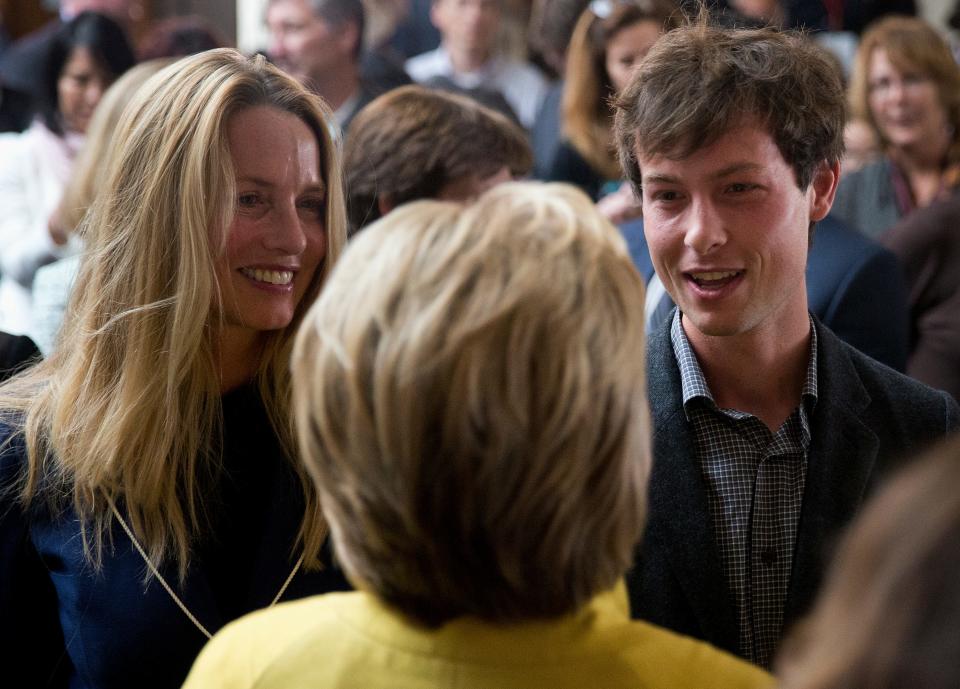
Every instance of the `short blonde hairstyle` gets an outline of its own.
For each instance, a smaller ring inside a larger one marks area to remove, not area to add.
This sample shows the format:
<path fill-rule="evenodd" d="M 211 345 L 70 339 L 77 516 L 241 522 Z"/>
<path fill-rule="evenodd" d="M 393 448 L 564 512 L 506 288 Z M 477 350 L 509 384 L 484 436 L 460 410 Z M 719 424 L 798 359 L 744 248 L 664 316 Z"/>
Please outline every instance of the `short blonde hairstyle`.
<path fill-rule="evenodd" d="M 925 689 L 954 689 L 960 685 L 960 632 L 960 490 L 960 436 L 955 436 L 936 447 L 884 487 L 847 533 L 812 615 L 790 637 L 776 666 L 784 689 L 846 689 L 854 687 L 877 689 L 899 689 L 916 686 Z"/>
<path fill-rule="evenodd" d="M 467 614 L 497 623 L 549 617 L 574 611 L 598 592 L 613 586 L 629 566 L 643 525 L 649 458 L 644 376 L 643 285 L 615 228 L 599 216 L 585 194 L 565 184 L 507 183 L 485 193 L 470 207 L 430 200 L 408 204 L 374 224 L 354 240 L 298 335 L 293 358 L 295 415 L 302 454 L 316 482 L 337 553 L 350 579 L 428 627 Z"/>
<path fill-rule="evenodd" d="M 300 118 L 315 134 L 326 192 L 327 253 L 288 327 L 267 334 L 255 380 L 272 425 L 302 481 L 306 509 L 296 547 L 303 548 L 306 567 L 318 568 L 326 530 L 311 481 L 294 455 L 288 364 L 295 330 L 342 250 L 347 232 L 338 150 L 331 131 L 332 114 L 319 98 L 261 57 L 247 58 L 232 49 L 218 49 L 182 59 L 155 74 L 137 92 L 121 117 L 103 185 L 80 228 L 88 244 L 53 356 L 0 388 L 0 407 L 10 425 L 22 428 L 28 455 L 21 499 L 69 500 L 79 516 L 82 536 L 94 539 L 88 551 L 97 562 L 113 520 L 108 504 L 122 499 L 134 531 L 155 565 L 173 560 L 184 578 L 193 546 L 209 525 L 211 488 L 220 475 L 221 391 L 216 349 L 221 320 L 215 265 L 225 249 L 228 227 L 237 209 L 235 175 L 227 131 L 230 118 L 248 107 L 270 106 Z"/>
<path fill-rule="evenodd" d="M 951 145 L 947 155 L 949 164 L 960 163 L 960 68 L 947 43 L 934 27 L 921 18 L 892 15 L 872 23 L 862 36 L 854 62 L 848 95 L 850 113 L 854 119 L 862 119 L 870 125 L 879 141 L 886 145 L 887 141 L 877 123 L 869 104 L 869 69 L 872 56 L 876 49 L 885 50 L 892 64 L 900 71 L 916 71 L 933 82 L 953 133 Z"/>

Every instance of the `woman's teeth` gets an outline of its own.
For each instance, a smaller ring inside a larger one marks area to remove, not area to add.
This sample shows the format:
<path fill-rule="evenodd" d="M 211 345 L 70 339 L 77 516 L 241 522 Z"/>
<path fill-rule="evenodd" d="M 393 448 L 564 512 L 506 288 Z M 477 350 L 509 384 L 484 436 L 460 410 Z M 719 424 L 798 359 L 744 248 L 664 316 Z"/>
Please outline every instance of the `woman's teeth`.
<path fill-rule="evenodd" d="M 280 271 L 243 268 L 239 271 L 249 278 L 257 281 L 277 285 L 284 285 L 288 284 L 292 281 L 294 272 L 290 271 Z"/>

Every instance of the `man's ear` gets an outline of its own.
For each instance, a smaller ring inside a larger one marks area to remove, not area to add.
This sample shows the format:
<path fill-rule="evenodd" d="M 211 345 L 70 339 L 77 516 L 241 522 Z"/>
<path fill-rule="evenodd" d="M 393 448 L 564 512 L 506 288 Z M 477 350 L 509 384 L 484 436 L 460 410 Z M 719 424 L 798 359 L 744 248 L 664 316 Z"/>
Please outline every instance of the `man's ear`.
<path fill-rule="evenodd" d="M 824 161 L 817 167 L 811 182 L 810 213 L 810 220 L 814 222 L 821 220 L 830 212 L 835 196 L 840 177 L 840 163 L 836 161 L 832 163 Z"/>

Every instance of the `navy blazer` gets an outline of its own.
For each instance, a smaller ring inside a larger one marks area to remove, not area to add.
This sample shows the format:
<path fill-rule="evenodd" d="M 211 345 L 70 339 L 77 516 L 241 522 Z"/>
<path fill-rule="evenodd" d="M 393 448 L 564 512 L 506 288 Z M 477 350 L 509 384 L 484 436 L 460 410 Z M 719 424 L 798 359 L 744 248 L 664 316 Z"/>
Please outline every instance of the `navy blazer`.
<path fill-rule="evenodd" d="M 806 267 L 806 282 L 809 310 L 844 341 L 877 360 L 901 372 L 905 370 L 909 345 L 909 305 L 908 292 L 902 268 L 894 254 L 874 241 L 854 231 L 836 218 L 828 217 L 817 224 Z M 620 228 L 627 242 L 634 263 L 647 283 L 654 271 L 644 235 L 642 218 L 624 224 Z"/>
<path fill-rule="evenodd" d="M 866 495 L 895 467 L 931 442 L 960 427 L 960 409 L 950 396 L 889 369 L 842 342 L 830 330 L 814 319 L 818 338 L 818 399 L 811 421 L 811 441 L 803 499 L 784 617 L 784 629 L 808 610 L 819 587 L 830 551 L 839 533 L 857 513 Z M 682 407 L 681 376 L 672 350 L 669 319 L 648 341 L 648 392 L 651 408 L 654 462 L 649 489 L 649 515 L 645 536 L 638 549 L 635 567 L 627 576 L 633 615 L 705 641 L 734 653 L 739 653 L 735 602 L 727 587 L 711 526 L 705 484 L 696 460 L 694 434 Z"/>
<path fill-rule="evenodd" d="M 30 363 L 34 363 L 40 359 L 40 353 L 34 342 L 27 336 L 12 335 L 4 332 L 0 332 L 0 382 L 16 373 Z"/>
<path fill-rule="evenodd" d="M 98 571 L 85 556 L 76 514 L 68 504 L 56 512 L 41 498 L 27 510 L 14 501 L 13 488 L 26 460 L 22 436 L 11 434 L 11 428 L 0 422 L 0 652 L 0 686 L 66 689 L 172 689 L 180 687 L 206 639 L 154 578 L 145 584 L 146 565 L 121 528 L 115 525 Z M 212 633 L 242 614 L 269 605 L 297 560 L 294 545 L 304 510 L 301 486 L 292 468 L 288 468 L 254 389 L 247 387 L 224 396 L 224 459 L 228 474 L 208 496 L 210 504 L 219 508 L 205 516 L 217 520 L 214 536 L 195 544 L 190 568 L 181 586 L 175 565 L 163 565 L 161 572 L 193 614 Z M 287 587 L 283 601 L 350 587 L 340 570 L 332 565 L 321 571 L 300 570 Z M 331 563 L 330 551 L 323 558 Z"/>

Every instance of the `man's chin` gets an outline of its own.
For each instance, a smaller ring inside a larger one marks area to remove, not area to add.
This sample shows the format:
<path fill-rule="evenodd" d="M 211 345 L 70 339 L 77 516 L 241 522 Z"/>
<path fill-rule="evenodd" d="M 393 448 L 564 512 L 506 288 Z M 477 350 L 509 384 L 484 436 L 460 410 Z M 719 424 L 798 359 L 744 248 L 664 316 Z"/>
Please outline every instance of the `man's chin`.
<path fill-rule="evenodd" d="M 743 324 L 739 319 L 722 317 L 717 314 L 702 314 L 683 311 L 682 323 L 689 337 L 691 327 L 701 335 L 707 337 L 727 337 L 740 334 L 744 328 Z"/>

